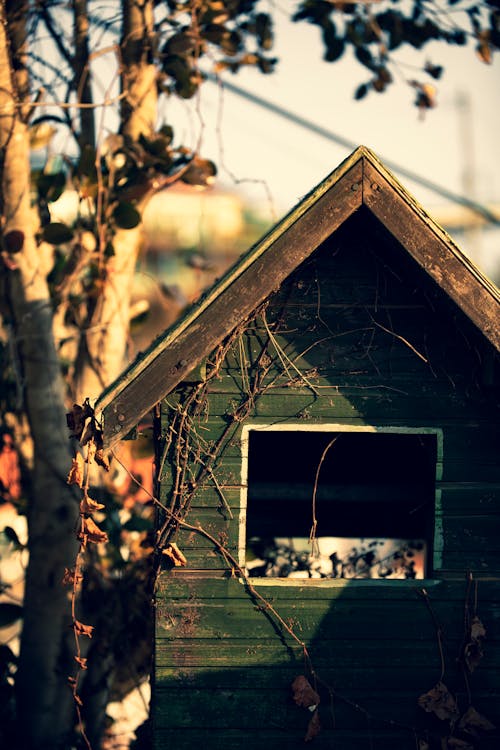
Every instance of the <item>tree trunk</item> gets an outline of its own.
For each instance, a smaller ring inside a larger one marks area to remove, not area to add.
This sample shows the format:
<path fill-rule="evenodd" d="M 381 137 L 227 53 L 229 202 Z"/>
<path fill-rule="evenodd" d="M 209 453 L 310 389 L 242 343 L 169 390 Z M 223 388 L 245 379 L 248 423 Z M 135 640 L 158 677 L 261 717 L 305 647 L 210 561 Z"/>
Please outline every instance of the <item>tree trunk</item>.
<path fill-rule="evenodd" d="M 87 398 L 94 400 L 100 395 L 104 388 L 112 382 L 124 368 L 129 337 L 129 313 L 131 292 L 137 257 L 141 243 L 142 233 L 141 227 L 129 230 L 119 230 L 114 239 L 114 256 L 106 263 L 106 276 L 94 308 L 87 324 L 86 330 L 82 331 L 79 352 L 75 368 L 74 383 L 74 398 L 77 403 L 82 403 Z"/>
<path fill-rule="evenodd" d="M 91 77 L 89 54 L 89 28 L 88 5 L 87 0 L 73 0 L 74 46 L 74 70 L 77 98 L 78 103 L 91 105 L 93 100 L 92 96 Z M 90 107 L 84 107 L 79 112 L 80 125 L 78 136 L 78 143 L 81 150 L 88 145 L 95 148 L 95 127 L 94 110 Z"/>
<path fill-rule="evenodd" d="M 158 113 L 157 72 L 153 63 L 154 31 L 153 0 L 143 0 L 139 3 L 135 0 L 122 0 L 122 30 L 121 49 L 123 68 L 121 79 L 121 88 L 125 96 L 121 102 L 121 133 L 136 141 L 141 134 L 149 135 L 155 130 Z"/>
<path fill-rule="evenodd" d="M 93 400 L 118 376 L 126 364 L 129 339 L 129 308 L 136 262 L 143 239 L 142 226 L 128 230 L 118 229 L 114 237 L 113 245 L 114 255 L 106 263 L 106 274 L 99 299 L 87 323 L 87 329 L 82 334 L 75 371 L 75 399 L 79 404 L 86 398 Z M 121 106 L 121 132 L 133 141 L 137 140 L 141 134 L 150 135 L 156 125 L 158 98 L 156 83 L 156 69 L 152 57 L 153 34 L 153 0 L 122 0 L 123 23 L 121 44 L 122 62 L 121 90 L 126 93 Z M 142 212 L 144 205 L 137 207 Z"/>
<path fill-rule="evenodd" d="M 30 558 L 26 578 L 25 606 L 19 667 L 16 679 L 20 748 L 63 748 L 66 736 L 73 724 L 73 700 L 65 679 L 75 671 L 70 642 L 70 610 L 67 594 L 61 583 L 65 568 L 73 565 L 77 548 L 74 531 L 78 513 L 77 499 L 66 483 L 70 459 L 60 369 L 53 338 L 51 304 L 36 238 L 38 220 L 30 205 L 29 131 L 22 112 L 27 96 L 27 73 L 24 65 L 25 23 L 28 2 L 7 2 L 0 2 L 0 145 L 3 155 L 1 167 L 1 191 L 4 246 L 3 257 L 20 360 L 23 368 L 23 387 L 26 410 L 35 447 L 33 489 L 28 512 Z M 9 37 L 5 34 L 8 19 Z"/>

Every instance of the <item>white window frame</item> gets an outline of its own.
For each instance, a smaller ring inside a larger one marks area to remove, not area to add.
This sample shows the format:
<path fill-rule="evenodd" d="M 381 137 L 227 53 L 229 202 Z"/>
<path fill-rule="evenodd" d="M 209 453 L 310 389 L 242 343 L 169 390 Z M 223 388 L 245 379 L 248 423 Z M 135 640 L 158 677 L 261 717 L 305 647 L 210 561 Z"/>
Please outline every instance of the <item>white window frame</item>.
<path fill-rule="evenodd" d="M 246 570 L 246 528 L 248 492 L 249 437 L 252 431 L 295 432 L 326 432 L 414 434 L 436 435 L 436 462 L 433 549 L 433 571 L 435 575 L 442 566 L 443 536 L 441 492 L 438 484 L 442 481 L 443 467 L 443 429 L 436 427 L 425 426 L 365 425 L 356 425 L 341 423 L 315 423 L 293 422 L 267 423 L 248 422 L 242 425 L 241 440 L 241 471 L 238 562 L 242 569 Z M 345 579 L 294 579 L 265 577 L 253 578 L 249 577 L 253 585 L 271 585 L 302 586 L 306 585 L 343 586 L 348 583 L 365 584 L 377 584 L 407 583 L 407 581 L 365 579 L 361 580 Z"/>

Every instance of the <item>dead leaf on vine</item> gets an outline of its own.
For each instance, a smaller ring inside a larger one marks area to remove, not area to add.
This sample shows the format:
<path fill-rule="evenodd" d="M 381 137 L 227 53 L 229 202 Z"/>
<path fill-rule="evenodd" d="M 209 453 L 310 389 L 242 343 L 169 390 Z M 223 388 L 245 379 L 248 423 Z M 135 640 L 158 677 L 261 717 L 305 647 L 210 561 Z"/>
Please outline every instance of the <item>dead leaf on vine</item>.
<path fill-rule="evenodd" d="M 467 644 L 464 649 L 464 660 L 466 665 L 468 669 L 471 673 L 477 668 L 484 654 L 482 648 L 480 640 L 473 640 Z"/>
<path fill-rule="evenodd" d="M 457 750 L 474 750 L 473 745 L 466 741 L 458 738 L 452 737 L 447 738 L 445 748 L 454 748 Z"/>
<path fill-rule="evenodd" d="M 66 421 L 72 437 L 80 440 L 86 424 L 87 419 L 94 413 L 87 401 L 83 407 L 78 404 L 74 404 L 70 412 L 66 413 Z"/>
<path fill-rule="evenodd" d="M 473 616 L 471 623 L 471 640 L 477 640 L 486 636 L 486 630 L 484 626 L 478 616 Z"/>
<path fill-rule="evenodd" d="M 185 567 L 187 564 L 187 559 L 175 543 L 171 543 L 163 550 L 162 554 L 166 556 L 173 565 L 175 567 Z"/>
<path fill-rule="evenodd" d="M 81 529 L 78 536 L 80 540 L 84 545 L 88 542 L 99 543 L 104 543 L 108 541 L 108 537 L 106 533 L 100 529 L 91 517 L 82 517 Z"/>
<path fill-rule="evenodd" d="M 305 734 L 304 741 L 309 742 L 320 733 L 321 729 L 319 714 L 318 710 L 315 710 L 309 722 L 306 735 Z"/>
<path fill-rule="evenodd" d="M 86 636 L 92 639 L 92 635 L 94 628 L 93 626 L 87 625 L 77 620 L 74 620 L 73 625 L 74 630 L 76 635 L 81 636 Z"/>
<path fill-rule="evenodd" d="M 87 668 L 87 658 L 76 656 L 74 658 L 76 662 L 77 662 L 81 669 L 86 670 Z"/>
<path fill-rule="evenodd" d="M 461 718 L 459 724 L 459 728 L 465 732 L 475 737 L 479 737 L 482 732 L 486 732 L 494 730 L 496 727 L 491 721 L 477 711 L 471 706 Z"/>
<path fill-rule="evenodd" d="M 314 710 L 320 702 L 320 697 L 303 674 L 295 678 L 291 686 L 293 699 L 296 705 Z"/>
<path fill-rule="evenodd" d="M 102 448 L 95 451 L 95 462 L 107 471 L 111 470 L 110 469 L 110 463 Z"/>
<path fill-rule="evenodd" d="M 81 454 L 77 453 L 75 457 L 72 460 L 72 464 L 67 479 L 67 484 L 71 485 L 76 484 L 81 488 L 83 486 L 84 478 L 84 460 Z"/>
<path fill-rule="evenodd" d="M 103 504 L 99 503 L 94 500 L 89 496 L 86 493 L 80 503 L 80 513 L 83 515 L 91 514 L 96 511 L 103 509 L 105 507 Z"/>
<path fill-rule="evenodd" d="M 75 568 L 65 568 L 65 570 L 62 581 L 63 585 L 73 586 L 75 583 L 79 584 L 83 578 L 83 576 L 75 573 Z"/>
<path fill-rule="evenodd" d="M 434 713 L 439 719 L 453 722 L 457 720 L 459 716 L 459 712 L 455 698 L 453 697 L 444 683 L 438 682 L 432 689 L 418 698 L 418 704 L 424 711 Z"/>

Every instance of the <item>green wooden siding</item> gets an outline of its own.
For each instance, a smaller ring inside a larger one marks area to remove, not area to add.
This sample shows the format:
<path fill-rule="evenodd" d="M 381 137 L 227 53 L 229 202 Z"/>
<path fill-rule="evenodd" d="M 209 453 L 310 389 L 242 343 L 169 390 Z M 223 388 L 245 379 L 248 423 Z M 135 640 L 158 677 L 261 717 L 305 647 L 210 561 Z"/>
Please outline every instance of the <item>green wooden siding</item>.
<path fill-rule="evenodd" d="M 296 676 L 305 672 L 301 650 L 288 640 L 280 641 L 271 623 L 255 606 L 239 581 L 223 579 L 197 579 L 166 574 L 161 582 L 157 617 L 155 698 L 157 705 L 155 728 L 159 747 L 170 738 L 184 748 L 209 729 L 205 742 L 210 747 L 232 747 L 238 738 L 242 747 L 266 748 L 271 741 L 279 748 L 301 747 L 308 720 L 307 711 L 296 707 L 290 699 L 290 685 Z M 397 737 L 400 748 L 415 748 L 415 728 L 424 732 L 425 716 L 416 706 L 416 699 L 436 683 L 440 675 L 440 659 L 434 623 L 415 585 L 404 582 L 336 582 L 325 590 L 325 586 L 276 587 L 265 585 L 258 587 L 306 642 L 319 677 L 335 689 L 333 697 L 320 688 L 323 733 L 314 742 L 317 747 L 370 747 L 390 747 Z M 500 663 L 498 583 L 480 583 L 477 608 L 488 631 L 483 662 L 469 680 L 475 708 L 487 716 L 498 715 L 498 671 Z M 443 647 L 446 666 L 444 680 L 464 709 L 468 704 L 465 683 L 455 662 L 463 639 L 464 583 L 439 583 L 426 586 L 437 619 L 446 623 Z"/>
<path fill-rule="evenodd" d="M 492 349 L 460 311 L 372 218 L 360 210 L 281 286 L 262 315 L 251 321 L 231 346 L 217 376 L 209 381 L 197 413 L 189 415 L 192 463 L 185 483 L 192 495 L 187 521 L 193 527 L 203 527 L 237 559 L 242 491 L 241 426 L 275 423 L 409 428 L 441 431 L 443 448 L 442 469 L 436 484 L 434 579 L 430 581 L 334 581 L 269 584 L 265 579 L 255 585 L 308 646 L 317 675 L 335 689 L 332 697 L 321 687 L 321 733 L 313 742 L 317 748 L 414 750 L 427 728 L 437 734 L 444 732 L 442 722 L 433 721 L 415 704 L 419 695 L 433 687 L 441 675 L 436 625 L 418 589 L 425 585 L 437 620 L 443 627 L 444 681 L 456 695 L 463 711 L 468 705 L 467 687 L 456 660 L 463 642 L 465 575 L 469 570 L 478 581 L 477 610 L 487 629 L 484 659 L 469 679 L 473 707 L 499 724 L 500 654 L 498 635 L 500 578 L 500 423 Z M 269 619 L 210 540 L 193 530 L 179 530 L 173 538 L 188 559 L 187 569 L 161 574 L 157 597 L 154 714 L 156 747 L 194 748 L 199 741 L 211 748 L 297 748 L 302 746 L 309 714 L 290 700 L 290 683 L 305 670 L 301 649 Z M 172 392 L 163 403 L 163 435 L 167 435 L 194 385 L 185 383 Z M 174 437 L 160 477 L 161 499 L 170 507 L 176 466 Z M 233 418 L 264 364 L 263 392 L 253 399 L 243 420 Z M 222 448 L 209 472 L 202 473 L 203 463 L 223 437 Z M 498 733 L 477 747 L 498 748 Z"/>

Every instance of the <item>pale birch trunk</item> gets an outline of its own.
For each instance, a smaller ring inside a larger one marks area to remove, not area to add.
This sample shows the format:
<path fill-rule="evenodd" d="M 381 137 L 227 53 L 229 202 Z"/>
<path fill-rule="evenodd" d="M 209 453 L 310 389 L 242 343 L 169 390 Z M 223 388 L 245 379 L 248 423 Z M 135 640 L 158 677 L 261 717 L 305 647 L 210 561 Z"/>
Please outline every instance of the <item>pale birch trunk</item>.
<path fill-rule="evenodd" d="M 82 335 L 75 370 L 75 398 L 79 404 L 86 398 L 93 400 L 119 375 L 127 361 L 127 349 L 129 342 L 129 315 L 132 287 L 137 259 L 143 240 L 142 225 L 130 230 L 117 229 L 113 241 L 114 255 L 106 261 L 106 277 L 86 331 Z M 158 97 L 156 83 L 156 69 L 152 62 L 150 47 L 153 43 L 153 0 L 122 0 L 123 23 L 121 44 L 122 66 L 121 88 L 126 95 L 122 102 L 120 132 L 135 142 L 141 134 L 151 135 L 156 125 Z M 105 620 L 109 612 L 105 607 L 106 612 L 93 614 L 97 638 L 89 654 L 88 670 L 83 688 L 84 712 L 89 740 L 95 748 L 102 733 L 105 711 L 116 672 L 113 645 L 122 624 Z M 142 213 L 147 200 L 136 207 Z"/>
<path fill-rule="evenodd" d="M 4 271 L 7 278 L 14 327 L 22 370 L 24 400 L 35 448 L 33 482 L 28 514 L 30 559 L 26 577 L 25 608 L 19 667 L 16 679 L 19 737 L 19 747 L 40 750 L 62 748 L 73 723 L 72 695 L 66 683 L 68 675 L 75 672 L 71 649 L 70 610 L 66 591 L 62 585 L 63 571 L 74 563 L 77 547 L 74 533 L 78 512 L 77 499 L 66 483 L 70 454 L 63 398 L 64 391 L 52 330 L 52 310 L 42 260 L 43 255 L 36 239 L 38 220 L 30 204 L 29 132 L 23 113 L 27 95 L 27 75 L 24 67 L 25 21 L 28 2 L 0 2 L 0 118 L 2 229 L 5 248 L 10 249 L 9 237 L 18 236 L 19 253 L 4 253 Z"/>
<path fill-rule="evenodd" d="M 129 312 L 134 272 L 143 237 L 141 225 L 133 230 L 117 230 L 113 243 L 114 255 L 106 264 L 106 277 L 95 309 L 82 336 L 75 371 L 75 398 L 79 404 L 86 398 L 93 400 L 119 375 L 127 361 L 127 347 L 129 343 Z M 142 133 L 147 136 L 153 132 L 156 124 L 158 99 L 156 80 L 156 68 L 153 62 L 152 48 L 153 42 L 153 0 L 122 0 L 123 23 L 121 45 L 122 67 L 121 87 L 124 95 L 121 106 L 121 133 L 136 141 Z"/>

